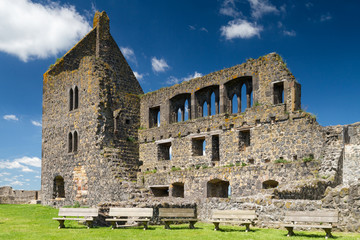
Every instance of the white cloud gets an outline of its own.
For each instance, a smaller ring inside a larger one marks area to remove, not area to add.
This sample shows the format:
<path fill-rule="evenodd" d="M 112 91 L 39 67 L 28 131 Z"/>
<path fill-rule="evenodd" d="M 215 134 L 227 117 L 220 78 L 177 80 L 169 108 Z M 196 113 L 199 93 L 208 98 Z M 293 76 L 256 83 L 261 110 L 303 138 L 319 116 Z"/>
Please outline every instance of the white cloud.
<path fill-rule="evenodd" d="M 304 5 L 308 8 L 311 8 L 315 5 L 311 2 L 309 2 Z"/>
<path fill-rule="evenodd" d="M 220 13 L 221 14 L 226 16 L 235 17 L 233 18 L 240 16 L 240 13 L 237 9 L 235 5 L 235 0 L 225 0 L 222 5 L 222 6 L 219 11 Z"/>
<path fill-rule="evenodd" d="M 236 19 L 236 20 L 229 21 L 227 26 L 223 26 L 220 28 L 221 32 L 221 35 L 225 37 L 228 41 L 229 40 L 236 38 L 240 38 L 244 39 L 251 38 L 255 36 L 256 36 L 260 37 L 260 33 L 263 29 L 262 26 L 258 26 L 245 20 L 240 19 Z"/>
<path fill-rule="evenodd" d="M 38 121 L 31 120 L 31 123 L 35 126 L 42 127 L 42 123 Z"/>
<path fill-rule="evenodd" d="M 332 15 L 330 13 L 326 13 L 326 14 L 321 15 L 320 20 L 321 22 L 328 21 L 332 19 Z"/>
<path fill-rule="evenodd" d="M 189 29 L 192 30 L 196 30 L 196 27 L 192 25 L 189 25 Z"/>
<path fill-rule="evenodd" d="M 21 186 L 25 183 L 24 182 L 18 181 L 14 181 L 10 183 L 10 185 L 15 186 Z"/>
<path fill-rule="evenodd" d="M 26 156 L 21 158 L 15 159 L 12 161 L 8 160 L 2 161 L 0 161 L 0 169 L 19 169 L 23 172 L 34 172 L 34 170 L 30 169 L 28 166 L 41 168 L 41 159 L 36 157 L 28 157 Z"/>
<path fill-rule="evenodd" d="M 133 72 L 135 76 L 137 79 L 138 80 L 142 80 L 144 76 L 144 74 L 141 74 L 135 71 Z"/>
<path fill-rule="evenodd" d="M 208 32 L 208 31 L 205 27 L 201 27 L 203 28 L 200 28 L 200 31 Z"/>
<path fill-rule="evenodd" d="M 169 66 L 163 58 L 159 59 L 158 59 L 155 57 L 154 56 L 151 60 L 152 67 L 153 71 L 158 72 L 162 72 L 167 71 L 165 70 L 169 68 Z"/>
<path fill-rule="evenodd" d="M 29 59 L 40 58 L 46 58 L 50 56 L 55 56 L 60 52 L 70 48 L 91 29 L 89 23 L 76 11 L 74 6 L 68 5 L 61 6 L 59 3 L 50 1 L 41 1 L 47 4 L 34 3 L 30 0 L 0 0 L 0 26 L 2 34 L 0 36 L 0 51 L 16 56 L 26 63 Z"/>
<path fill-rule="evenodd" d="M 293 37 L 296 36 L 296 32 L 293 30 L 289 31 L 285 30 L 283 32 L 284 35 Z"/>
<path fill-rule="evenodd" d="M 137 64 L 137 60 L 134 52 L 133 49 L 132 49 L 128 47 L 120 47 L 120 49 L 124 56 L 127 60 L 132 62 L 136 64 Z"/>
<path fill-rule="evenodd" d="M 190 80 L 194 78 L 202 77 L 203 75 L 200 73 L 196 71 L 195 72 L 195 73 L 182 78 L 177 78 L 173 76 L 170 76 L 166 82 L 166 84 L 171 85 L 173 85 L 181 83 L 181 82 Z"/>
<path fill-rule="evenodd" d="M 248 0 L 250 4 L 251 9 L 252 13 L 251 11 L 252 18 L 253 17 L 257 19 L 261 18 L 263 15 L 271 13 L 279 13 L 279 10 L 274 6 L 267 0 Z"/>
<path fill-rule="evenodd" d="M 3 119 L 10 121 L 11 120 L 16 121 L 20 120 L 14 115 L 5 115 L 4 114 Z"/>

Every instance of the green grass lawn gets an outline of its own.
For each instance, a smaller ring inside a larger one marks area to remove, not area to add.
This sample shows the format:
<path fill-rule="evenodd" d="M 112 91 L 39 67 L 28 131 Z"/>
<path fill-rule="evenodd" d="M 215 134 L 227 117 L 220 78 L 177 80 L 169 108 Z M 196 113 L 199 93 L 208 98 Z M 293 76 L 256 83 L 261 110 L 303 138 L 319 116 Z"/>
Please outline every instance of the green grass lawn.
<path fill-rule="evenodd" d="M 149 229 L 145 231 L 140 227 L 135 228 L 119 229 L 112 230 L 110 227 L 96 227 L 92 229 L 87 229 L 84 225 L 80 225 L 74 221 L 65 222 L 66 229 L 58 229 L 58 222 L 51 219 L 57 216 L 58 210 L 53 208 L 36 205 L 0 205 L 0 240 L 17 239 L 35 240 L 44 239 L 134 239 L 139 239 L 143 240 L 152 239 L 219 239 L 223 240 L 230 239 L 289 239 L 286 235 L 287 231 L 283 230 L 253 228 L 253 231 L 245 233 L 244 227 L 221 226 L 221 231 L 213 231 L 213 224 L 197 223 L 194 230 L 188 229 L 186 224 L 180 225 L 172 225 L 172 230 L 166 230 L 161 226 L 149 226 Z M 298 235 L 290 239 L 297 240 L 304 239 L 308 240 L 313 239 L 324 239 L 325 234 L 324 231 L 314 232 L 306 232 L 294 231 Z M 334 232 L 335 239 L 360 239 L 360 235 L 353 233 L 344 233 Z"/>

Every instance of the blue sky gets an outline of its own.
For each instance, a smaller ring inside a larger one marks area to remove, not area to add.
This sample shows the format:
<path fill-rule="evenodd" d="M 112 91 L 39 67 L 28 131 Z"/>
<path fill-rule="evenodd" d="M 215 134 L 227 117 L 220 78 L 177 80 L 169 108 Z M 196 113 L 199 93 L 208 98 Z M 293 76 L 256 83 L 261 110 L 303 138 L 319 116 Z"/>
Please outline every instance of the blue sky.
<path fill-rule="evenodd" d="M 359 103 L 360 75 L 360 25 L 360 2 L 355 0 L 339 1 L 319 0 L 289 1 L 271 0 L 186 0 L 181 1 L 157 0 L 150 1 L 130 0 L 79 0 L 73 1 L 31 0 L 0 0 L 0 84 L 0 186 L 9 185 L 16 189 L 40 189 L 41 159 L 42 73 L 90 30 L 95 10 L 106 11 L 110 18 L 111 33 L 126 57 L 146 93 L 151 91 L 239 64 L 250 58 L 257 58 L 271 52 L 277 52 L 283 57 L 298 82 L 302 84 L 302 104 L 304 109 L 317 115 L 319 123 L 324 126 L 342 124 L 348 124 L 360 121 Z"/>

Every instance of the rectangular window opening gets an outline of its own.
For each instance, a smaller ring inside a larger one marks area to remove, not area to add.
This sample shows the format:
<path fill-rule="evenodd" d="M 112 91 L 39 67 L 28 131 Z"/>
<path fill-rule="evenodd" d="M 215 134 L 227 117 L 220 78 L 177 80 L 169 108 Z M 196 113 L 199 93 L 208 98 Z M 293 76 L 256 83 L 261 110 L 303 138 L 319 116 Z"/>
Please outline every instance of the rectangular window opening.
<path fill-rule="evenodd" d="M 156 107 L 150 108 L 149 111 L 149 128 L 157 127 L 160 126 L 160 106 L 158 106 Z"/>
<path fill-rule="evenodd" d="M 163 160 L 171 160 L 171 142 L 166 143 L 158 144 L 158 160 L 162 161 Z"/>
<path fill-rule="evenodd" d="M 212 161 L 218 161 L 220 160 L 219 153 L 219 135 L 213 135 L 212 138 Z"/>
<path fill-rule="evenodd" d="M 202 138 L 196 138 L 192 139 L 192 150 L 193 156 L 204 156 L 205 154 L 205 148 L 206 144 L 205 137 L 200 137 Z"/>
<path fill-rule="evenodd" d="M 273 85 L 273 92 L 274 100 L 274 104 L 279 104 L 284 103 L 284 83 L 282 82 L 278 82 Z"/>
<path fill-rule="evenodd" d="M 240 151 L 242 151 L 246 150 L 246 148 L 250 146 L 250 130 L 243 130 L 239 132 L 239 137 Z"/>

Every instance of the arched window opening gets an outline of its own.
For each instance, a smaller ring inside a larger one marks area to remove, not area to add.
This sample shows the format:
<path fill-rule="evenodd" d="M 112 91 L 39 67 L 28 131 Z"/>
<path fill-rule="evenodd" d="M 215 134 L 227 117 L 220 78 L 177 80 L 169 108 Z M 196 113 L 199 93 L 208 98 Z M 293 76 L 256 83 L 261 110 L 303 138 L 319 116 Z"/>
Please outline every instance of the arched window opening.
<path fill-rule="evenodd" d="M 203 103 L 203 108 L 202 106 L 203 110 L 202 113 L 203 115 L 201 116 L 205 117 L 208 116 L 208 105 L 206 101 Z"/>
<path fill-rule="evenodd" d="M 230 185 L 228 181 L 224 181 L 219 179 L 214 179 L 207 182 L 207 196 L 208 198 L 211 197 L 228 198 L 229 194 L 229 187 Z"/>
<path fill-rule="evenodd" d="M 172 197 L 177 197 L 184 198 L 184 183 L 180 182 L 177 182 L 172 184 Z"/>
<path fill-rule="evenodd" d="M 78 95 L 79 93 L 78 88 L 79 87 L 75 86 L 74 91 L 74 109 L 77 109 L 78 107 L 79 99 Z"/>
<path fill-rule="evenodd" d="M 78 148 L 78 134 L 76 130 L 73 135 L 73 151 L 76 152 L 77 152 Z"/>
<path fill-rule="evenodd" d="M 211 102 L 210 107 L 211 111 L 211 115 L 215 115 L 216 113 L 216 103 L 215 94 L 216 93 L 212 92 L 211 97 Z"/>
<path fill-rule="evenodd" d="M 71 132 L 68 134 L 68 151 L 69 153 L 73 152 L 73 136 Z"/>
<path fill-rule="evenodd" d="M 246 86 L 247 85 L 243 84 L 241 90 L 241 98 L 240 102 L 241 102 L 240 112 L 244 112 L 247 107 L 248 107 L 247 102 L 247 91 Z"/>
<path fill-rule="evenodd" d="M 73 110 L 73 89 L 70 89 L 69 92 L 69 111 Z"/>
<path fill-rule="evenodd" d="M 277 187 L 279 183 L 277 181 L 273 180 L 269 180 L 265 181 L 262 183 L 263 189 L 268 189 L 275 188 Z"/>
<path fill-rule="evenodd" d="M 189 105 L 188 100 L 186 100 L 184 106 L 184 121 L 187 121 L 189 118 Z"/>
<path fill-rule="evenodd" d="M 179 108 L 177 112 L 177 122 L 181 122 L 182 120 L 182 112 L 180 108 Z"/>
<path fill-rule="evenodd" d="M 65 192 L 64 181 L 63 177 L 59 176 L 56 176 L 54 179 L 53 193 L 53 197 L 54 199 L 59 198 L 65 198 Z"/>
<path fill-rule="evenodd" d="M 238 98 L 237 94 L 234 94 L 232 98 L 231 104 L 232 112 L 233 113 L 238 113 Z"/>

